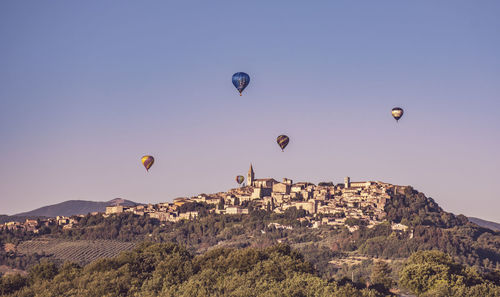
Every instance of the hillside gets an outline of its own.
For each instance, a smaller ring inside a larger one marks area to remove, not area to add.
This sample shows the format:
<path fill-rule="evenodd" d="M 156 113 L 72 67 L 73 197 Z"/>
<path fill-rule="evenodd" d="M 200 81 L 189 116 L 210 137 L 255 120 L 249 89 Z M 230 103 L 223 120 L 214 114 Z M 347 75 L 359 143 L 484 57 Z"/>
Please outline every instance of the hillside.
<path fill-rule="evenodd" d="M 105 212 L 105 207 L 112 205 L 116 205 L 133 206 L 138 205 L 138 203 L 120 198 L 117 198 L 106 202 L 102 202 L 79 200 L 71 200 L 56 204 L 42 207 L 34 210 L 13 215 L 19 217 L 45 217 L 68 216 L 91 213 L 92 212 Z"/>
<path fill-rule="evenodd" d="M 498 223 L 485 220 L 478 218 L 472 217 L 468 217 L 469 221 L 470 221 L 482 227 L 491 229 L 492 230 L 496 231 L 500 231 L 500 224 Z"/>
<path fill-rule="evenodd" d="M 303 255 L 305 261 L 311 264 L 317 276 L 323 279 L 355 279 L 364 284 L 370 277 L 371 269 L 377 262 L 385 261 L 392 272 L 391 277 L 399 283 L 400 272 L 410 256 L 418 251 L 439 250 L 461 265 L 470 266 L 483 274 L 494 273 L 500 266 L 500 233 L 471 223 L 465 216 L 452 214 L 442 209 L 435 200 L 409 186 L 395 188 L 389 184 L 376 183 L 362 188 L 340 188 L 336 186 L 319 186 L 309 185 L 311 192 L 322 194 L 321 190 L 331 189 L 333 194 L 324 196 L 323 203 L 337 201 L 350 204 L 341 213 L 312 213 L 297 205 L 308 205 L 296 199 L 290 202 L 296 205 L 280 209 L 275 205 L 265 204 L 256 199 L 239 202 L 229 195 L 246 195 L 251 188 L 241 188 L 224 193 L 206 194 L 191 198 L 177 198 L 176 203 L 167 203 L 129 208 L 126 212 L 104 215 L 74 216 L 70 225 L 62 225 L 56 222 L 40 225 L 36 234 L 20 226 L 16 229 L 3 228 L 0 234 L 0 265 L 26 270 L 46 259 L 60 263 L 69 260 L 83 264 L 98 258 L 114 256 L 118 251 L 131 249 L 140 242 L 174 243 L 184 247 L 194 255 L 205 255 L 221 248 L 240 250 L 245 248 L 266 249 L 281 244 L 286 244 Z M 384 198 L 384 204 L 375 205 L 365 204 L 361 198 L 365 192 L 367 199 Z M 246 213 L 232 214 L 222 212 L 224 206 L 226 210 L 245 209 Z M 218 197 L 229 197 L 225 203 Z M 228 203 L 238 203 L 237 208 Z"/>

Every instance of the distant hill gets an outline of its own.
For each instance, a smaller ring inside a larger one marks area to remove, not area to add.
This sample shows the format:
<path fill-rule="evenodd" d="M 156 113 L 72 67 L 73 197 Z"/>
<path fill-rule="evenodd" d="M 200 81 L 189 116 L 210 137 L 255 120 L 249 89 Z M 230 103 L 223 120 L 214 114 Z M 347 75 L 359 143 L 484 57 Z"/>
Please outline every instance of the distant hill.
<path fill-rule="evenodd" d="M 500 224 L 495 222 L 488 221 L 473 217 L 468 217 L 469 221 L 478 225 L 485 228 L 488 228 L 495 231 L 500 231 Z"/>
<path fill-rule="evenodd" d="M 83 214 L 86 214 L 92 212 L 104 212 L 106 207 L 113 205 L 134 206 L 140 204 L 138 203 L 120 198 L 117 198 L 106 202 L 102 202 L 79 200 L 71 200 L 56 204 L 42 207 L 34 210 L 14 215 L 14 216 L 19 217 L 38 217 L 42 216 L 45 217 L 68 216 Z"/>
<path fill-rule="evenodd" d="M 11 215 L 13 216 L 5 215 L 0 215 L 0 224 L 4 224 L 4 223 L 13 221 L 18 222 L 23 222 L 27 219 L 36 219 L 41 218 L 39 219 L 43 219 L 46 217 L 40 216 L 21 216 Z"/>

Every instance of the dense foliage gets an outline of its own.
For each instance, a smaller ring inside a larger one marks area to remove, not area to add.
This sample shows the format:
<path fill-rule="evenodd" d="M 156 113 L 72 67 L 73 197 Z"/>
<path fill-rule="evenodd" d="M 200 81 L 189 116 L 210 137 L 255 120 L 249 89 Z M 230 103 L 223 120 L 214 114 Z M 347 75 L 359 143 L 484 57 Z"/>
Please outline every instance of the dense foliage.
<path fill-rule="evenodd" d="M 420 296 L 431 296 L 435 297 L 446 296 L 469 296 L 473 297 L 480 296 L 484 297 L 491 296 L 500 296 L 500 272 L 483 275 L 473 268 L 462 265 L 453 261 L 449 255 L 439 251 L 421 251 L 412 255 L 408 260 L 401 272 L 400 282 L 402 286 L 407 288 Z"/>
<path fill-rule="evenodd" d="M 449 228 L 457 226 L 463 226 L 468 224 L 468 219 L 463 215 L 456 216 L 451 213 L 446 212 L 431 198 L 426 197 L 423 193 L 417 191 L 410 187 L 405 187 L 403 193 L 396 191 L 395 193 L 391 193 L 391 198 L 387 203 L 385 209 L 387 216 L 387 220 L 395 222 L 400 222 L 406 225 L 413 226 L 431 226 L 443 228 Z"/>
<path fill-rule="evenodd" d="M 395 193 L 385 206 L 388 221 L 398 222 L 410 226 L 414 237 L 410 240 L 405 236 L 391 236 L 391 238 L 374 236 L 367 240 L 360 248 L 362 253 L 386 257 L 390 255 L 398 257 L 407 257 L 411 253 L 419 250 L 438 249 L 447 253 L 466 264 L 489 269 L 500 269 L 500 232 L 481 227 L 469 222 L 465 216 L 461 215 L 456 216 L 442 210 L 432 198 L 428 198 L 422 193 L 408 187 L 401 193 Z"/>
<path fill-rule="evenodd" d="M 316 275 L 312 266 L 304 260 L 301 254 L 293 250 L 287 245 L 278 245 L 263 249 L 246 248 L 242 249 L 214 249 L 202 255 L 194 256 L 185 249 L 175 244 L 155 244 L 149 243 L 129 252 L 125 252 L 116 258 L 98 260 L 84 267 L 68 263 L 59 268 L 45 262 L 33 267 L 26 278 L 19 276 L 2 278 L 0 292 L 14 296 L 347 296 L 385 296 L 376 290 L 368 288 L 357 288 L 348 282 L 339 283 L 325 280 Z"/>
<path fill-rule="evenodd" d="M 392 269 L 390 267 L 385 261 L 378 261 L 376 262 L 375 262 L 372 268 L 371 278 L 371 282 L 374 284 L 378 284 L 382 286 L 384 288 L 392 288 L 394 282 L 391 276 Z"/>

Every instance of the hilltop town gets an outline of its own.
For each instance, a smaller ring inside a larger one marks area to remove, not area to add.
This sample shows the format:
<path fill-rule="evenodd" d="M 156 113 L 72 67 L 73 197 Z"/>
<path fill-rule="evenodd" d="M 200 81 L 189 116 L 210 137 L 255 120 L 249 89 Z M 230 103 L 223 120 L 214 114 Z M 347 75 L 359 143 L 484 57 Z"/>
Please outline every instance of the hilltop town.
<path fill-rule="evenodd" d="M 106 207 L 105 213 L 94 212 L 90 215 L 101 214 L 105 217 L 122 213 L 132 213 L 139 216 L 146 216 L 165 222 L 173 222 L 192 219 L 198 216 L 198 211 L 179 211 L 182 205 L 195 202 L 211 205 L 210 211 L 220 214 L 248 214 L 251 209 L 261 209 L 278 213 L 282 213 L 293 207 L 306 213 L 300 220 L 307 221 L 311 227 L 315 228 L 321 225 L 346 226 L 352 232 L 358 229 L 360 223 L 370 228 L 384 221 L 386 214 L 384 210 L 386 203 L 391 197 L 390 193 L 404 192 L 405 187 L 399 186 L 377 181 L 352 182 L 348 176 L 341 184 L 325 183 L 314 184 L 307 182 L 295 182 L 285 177 L 281 183 L 272 178 L 265 178 L 257 179 L 252 165 L 250 165 L 247 177 L 247 184 L 229 191 L 210 194 L 203 194 L 193 197 L 183 197 L 174 199 L 173 202 L 132 206 L 115 205 Z M 9 229 L 23 229 L 37 234 L 42 226 L 59 225 L 64 229 L 70 229 L 77 224 L 77 219 L 70 217 L 59 216 L 55 218 L 33 220 L 28 218 L 24 223 L 16 222 L 7 222 L 1 227 Z M 407 226 L 392 223 L 393 229 L 406 230 Z M 355 219 L 358 224 L 346 224 L 347 219 Z"/>

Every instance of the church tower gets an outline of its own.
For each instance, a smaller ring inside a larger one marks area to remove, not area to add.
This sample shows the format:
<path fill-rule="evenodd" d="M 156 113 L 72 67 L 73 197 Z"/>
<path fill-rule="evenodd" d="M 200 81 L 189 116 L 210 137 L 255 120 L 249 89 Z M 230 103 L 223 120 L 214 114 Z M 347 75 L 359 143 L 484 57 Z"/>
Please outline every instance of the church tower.
<path fill-rule="evenodd" d="M 250 168 L 248 172 L 247 181 L 247 185 L 249 186 L 253 186 L 254 180 L 254 173 L 253 168 L 251 163 Z"/>
<path fill-rule="evenodd" d="M 346 188 L 350 188 L 351 186 L 350 177 L 345 177 L 344 182 L 344 187 Z"/>

